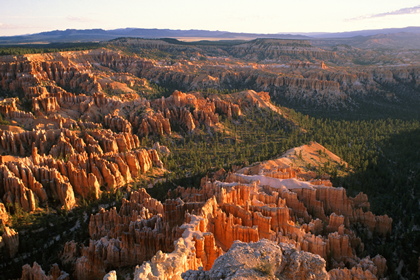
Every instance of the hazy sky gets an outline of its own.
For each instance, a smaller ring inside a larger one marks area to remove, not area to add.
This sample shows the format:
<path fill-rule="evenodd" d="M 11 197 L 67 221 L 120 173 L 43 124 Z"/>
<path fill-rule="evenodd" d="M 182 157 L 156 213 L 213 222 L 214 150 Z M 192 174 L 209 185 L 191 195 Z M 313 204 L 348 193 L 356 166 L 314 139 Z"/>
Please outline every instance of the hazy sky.
<path fill-rule="evenodd" d="M 332 0 L 292 0 L 288 1 L 274 0 L 214 0 L 210 1 L 188 0 L 111 0 L 0 0 L 0 36 L 27 34 L 53 30 L 102 28 L 111 29 L 131 27 L 144 28 L 199 29 L 254 33 L 328 32 L 334 32 L 395 27 L 420 26 L 420 1 L 404 0 L 354 0 L 350 1 Z"/>

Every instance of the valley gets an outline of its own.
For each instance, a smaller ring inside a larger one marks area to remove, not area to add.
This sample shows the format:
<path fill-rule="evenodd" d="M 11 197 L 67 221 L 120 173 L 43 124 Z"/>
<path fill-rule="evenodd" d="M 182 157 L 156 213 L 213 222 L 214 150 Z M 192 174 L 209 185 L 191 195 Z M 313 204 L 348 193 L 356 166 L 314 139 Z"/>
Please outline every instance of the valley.
<path fill-rule="evenodd" d="M 6 55 L 0 56 L 0 221 L 1 279 L 124 279 L 212 279 L 216 277 L 239 277 L 303 279 L 312 275 L 318 279 L 417 279 L 420 268 L 420 211 L 418 202 L 420 198 L 420 51 L 416 49 L 380 48 L 360 44 L 356 46 L 323 40 L 273 39 L 186 42 L 174 39 L 119 38 L 98 43 L 37 48 L 8 47 Z M 234 276 L 224 264 L 240 262 L 248 258 L 244 252 L 230 254 L 228 250 L 258 250 L 251 244 L 262 244 L 277 254 L 268 256 L 273 265 L 268 267 L 263 257 L 246 264 L 247 269 Z M 235 254 L 243 254 L 243 259 L 233 260 Z"/>

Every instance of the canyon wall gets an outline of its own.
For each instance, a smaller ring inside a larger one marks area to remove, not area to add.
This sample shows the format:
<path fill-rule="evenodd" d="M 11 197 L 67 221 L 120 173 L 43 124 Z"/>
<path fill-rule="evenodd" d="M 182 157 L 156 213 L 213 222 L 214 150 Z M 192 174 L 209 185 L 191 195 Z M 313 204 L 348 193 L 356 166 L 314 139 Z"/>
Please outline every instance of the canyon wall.
<path fill-rule="evenodd" d="M 172 63 L 126 55 L 121 52 L 102 49 L 87 51 L 0 57 L 0 87 L 6 98 L 0 100 L 0 113 L 4 122 L 0 130 L 0 220 L 7 225 L 10 211 L 34 212 L 51 204 L 66 210 L 76 207 L 82 200 L 97 200 L 103 192 L 111 192 L 156 172 L 165 172 L 161 158 L 171 153 L 165 146 L 145 147 L 147 136 L 172 136 L 224 130 L 221 118 L 238 120 L 254 108 L 270 110 L 282 115 L 282 111 L 271 103 L 271 96 L 281 96 L 296 101 L 305 100 L 318 105 L 347 106 L 353 97 L 375 93 L 397 101 L 398 97 L 391 89 L 403 85 L 418 89 L 419 81 L 418 66 L 385 66 L 379 69 L 367 67 L 337 71 L 330 63 L 338 58 L 336 53 L 290 41 L 290 45 L 264 40 L 219 51 L 228 57 L 209 57 L 196 48 L 189 53 L 208 60 L 181 60 Z M 278 258 L 299 268 L 296 277 L 305 277 L 305 267 L 315 265 L 320 276 L 334 279 L 379 278 L 386 275 L 386 260 L 380 256 L 361 258 L 365 247 L 355 228 L 362 227 L 368 236 L 384 238 L 390 234 L 392 221 L 388 216 L 377 216 L 370 212 L 368 198 L 363 193 L 353 198 L 347 196 L 345 189 L 334 187 L 327 177 L 317 178 L 315 172 L 305 167 L 331 162 L 338 168 L 346 164 L 319 144 L 313 143 L 287 152 L 282 158 L 257 164 L 228 173 L 221 171 L 216 176 L 203 178 L 200 189 L 176 189 L 177 199 L 160 202 L 151 198 L 144 189 L 132 192 L 119 209 L 101 210 L 89 218 L 89 243 L 66 242 L 61 258 L 74 279 L 100 279 L 110 271 L 138 265 L 134 273 L 136 279 L 180 279 L 184 276 L 193 279 L 197 275 L 208 277 L 223 270 L 223 259 L 216 261 L 233 247 L 233 252 L 251 244 L 274 246 Z M 218 90 L 244 88 L 254 89 L 229 94 L 175 91 L 171 94 L 150 100 L 151 82 L 187 90 L 213 88 Z M 19 250 L 19 233 L 6 226 L 0 242 L 0 249 L 12 259 Z M 57 279 L 66 275 L 55 268 L 47 276 L 36 263 L 24 267 L 23 279 L 31 279 L 32 275 L 40 275 L 41 279 Z M 282 266 L 274 269 L 277 276 L 290 270 Z M 304 57 L 301 61 L 293 60 L 292 56 Z M 171 48 L 170 44 L 158 48 L 167 50 Z M 260 49 L 265 49 L 261 57 L 257 57 Z"/>
<path fill-rule="evenodd" d="M 76 100 L 68 92 L 79 92 L 89 96 L 96 95 L 103 100 L 103 95 L 125 94 L 125 98 L 132 98 L 139 94 L 146 96 L 151 90 L 149 80 L 157 84 L 187 91 L 207 89 L 226 90 L 244 88 L 269 92 L 273 96 L 295 102 L 303 102 L 314 105 L 336 107 L 354 105 L 355 100 L 366 96 L 388 100 L 400 100 L 402 95 L 412 95 L 419 87 L 420 81 L 418 65 L 385 65 L 379 67 L 356 65 L 347 67 L 336 52 L 328 51 L 312 46 L 307 42 L 262 39 L 224 49 L 218 49 L 214 53 L 205 49 L 191 48 L 191 57 L 208 57 L 206 60 L 182 58 L 182 51 L 177 47 L 165 42 L 136 42 L 150 50 L 160 49 L 181 56 L 176 63 L 170 64 L 164 59 L 153 59 L 124 55 L 120 52 L 103 49 L 87 51 L 52 54 L 18 56 L 0 61 L 0 72 L 1 88 L 8 92 L 20 92 L 32 101 L 32 108 L 35 113 L 44 112 L 56 112 L 68 99 Z M 80 96 L 77 103 L 82 102 L 83 109 L 89 108 L 90 98 Z M 26 114 L 18 110 L 8 110 L 0 109 L 3 114 Z M 171 112 L 179 117 L 188 118 L 188 112 Z M 199 107 L 195 107 L 201 118 L 209 119 Z M 161 114 L 166 111 L 160 106 Z M 101 102 L 116 102 L 110 100 Z"/>
<path fill-rule="evenodd" d="M 199 129 L 213 130 L 224 129 L 219 120 L 220 116 L 234 118 L 241 117 L 243 108 L 266 106 L 270 102 L 266 93 L 244 92 L 239 102 L 217 96 L 205 97 L 199 93 L 184 93 L 176 90 L 171 96 L 149 101 L 141 97 L 131 88 L 146 84 L 143 80 L 127 72 L 103 72 L 106 67 L 133 72 L 154 68 L 155 61 L 125 56 L 113 51 L 99 50 L 29 55 L 2 58 L 0 62 L 0 76 L 2 90 L 19 98 L 7 98 L 0 101 L 0 113 L 11 124 L 0 130 L 0 151 L 5 155 L 0 164 L 1 174 L 0 196 L 3 204 L 19 207 L 28 212 L 46 204 L 48 200 L 57 200 L 64 209 L 70 209 L 77 205 L 77 198 L 98 199 L 102 190 L 111 191 L 132 182 L 155 167 L 163 168 L 159 155 L 165 148 L 159 150 L 142 147 L 140 139 L 151 134 L 168 136 L 175 132 L 193 133 Z M 119 89 L 119 98 L 106 94 L 111 89 Z"/>
<path fill-rule="evenodd" d="M 357 224 L 375 236 L 385 236 L 390 233 L 392 220 L 386 216 L 376 216 L 368 211 L 367 195 L 360 194 L 354 198 L 347 197 L 343 188 L 334 188 L 326 178 L 321 182 L 309 177 L 311 173 L 294 164 L 293 151 L 289 151 L 284 157 L 274 160 L 243 168 L 233 173 L 219 172 L 215 178 L 204 178 L 201 189 L 178 189 L 179 198 L 161 203 L 151 198 L 144 189 L 132 193 L 129 200 L 124 200 L 121 209 L 103 210 L 90 218 L 89 227 L 90 241 L 88 246 L 68 243 L 63 254 L 63 261 L 73 264 L 75 278 L 80 279 L 96 279 L 104 276 L 110 270 L 137 264 L 134 274 L 135 279 L 204 279 L 232 273 L 232 266 L 241 266 L 244 270 L 237 270 L 240 275 L 256 274 L 263 278 L 266 273 L 276 275 L 294 275 L 292 279 L 303 279 L 309 275 L 317 275 L 326 279 L 350 279 L 359 278 L 376 279 L 386 275 L 386 260 L 380 256 L 359 258 L 364 251 L 364 245 L 353 229 Z M 323 147 L 316 143 L 298 148 L 310 152 Z M 259 251 L 250 257 L 238 250 Z M 306 174 L 308 180 L 296 179 L 298 174 Z M 274 259 L 271 266 L 265 266 L 264 261 Z M 331 158 L 338 159 L 331 152 Z"/>

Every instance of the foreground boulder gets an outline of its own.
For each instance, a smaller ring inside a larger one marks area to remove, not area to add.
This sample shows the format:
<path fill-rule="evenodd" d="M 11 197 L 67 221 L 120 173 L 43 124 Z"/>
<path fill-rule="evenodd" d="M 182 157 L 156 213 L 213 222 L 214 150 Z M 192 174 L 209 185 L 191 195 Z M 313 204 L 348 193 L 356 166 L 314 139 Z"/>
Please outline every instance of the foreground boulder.
<path fill-rule="evenodd" d="M 227 253 L 217 259 L 212 268 L 208 271 L 199 270 L 195 271 L 190 270 L 182 274 L 184 280 L 193 280 L 206 279 L 210 280 L 223 279 L 315 279 L 329 279 L 325 266 L 325 260 L 318 255 L 296 250 L 294 246 L 282 243 L 278 245 L 271 241 L 264 239 L 254 243 L 235 242 Z"/>

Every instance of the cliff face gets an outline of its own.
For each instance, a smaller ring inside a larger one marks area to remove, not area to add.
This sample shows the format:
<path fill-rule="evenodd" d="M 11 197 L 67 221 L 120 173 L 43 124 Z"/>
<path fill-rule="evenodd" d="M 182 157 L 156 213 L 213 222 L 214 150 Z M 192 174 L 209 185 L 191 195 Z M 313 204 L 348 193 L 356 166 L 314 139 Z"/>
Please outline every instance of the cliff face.
<path fill-rule="evenodd" d="M 99 213 L 90 216 L 89 231 L 90 241 L 88 246 L 70 242 L 66 244 L 62 257 L 63 263 L 73 266 L 74 270 L 73 276 L 78 279 L 98 279 L 103 277 L 109 269 L 136 265 L 152 258 L 158 250 L 169 252 L 174 250 L 174 241 L 181 237 L 183 230 L 173 223 L 177 216 L 177 212 L 170 212 L 167 205 L 174 205 L 170 200 L 163 204 L 149 196 L 143 188 L 131 194 L 130 200 L 124 200 L 119 211 L 114 208 L 106 211 L 102 209 Z M 185 210 L 181 207 L 179 214 L 182 218 Z"/>
<path fill-rule="evenodd" d="M 288 62 L 293 61 L 293 57 L 298 57 L 302 59 L 304 58 L 308 60 L 331 60 L 336 58 L 337 54 L 333 52 L 324 50 L 317 47 L 312 46 L 309 41 L 299 40 L 256 39 L 252 41 L 234 46 L 228 51 L 232 56 L 246 60 L 265 62 Z"/>
<path fill-rule="evenodd" d="M 50 272 L 46 274 L 45 272 L 38 263 L 34 262 L 32 267 L 28 264 L 23 266 L 22 271 L 22 275 L 21 280 L 68 280 L 70 279 L 69 275 L 65 272 L 61 271 L 57 264 L 55 264 L 51 267 Z"/>
<path fill-rule="evenodd" d="M 102 277 L 110 270 L 146 262 L 136 268 L 133 279 L 212 279 L 216 277 L 250 276 L 265 277 L 269 274 L 294 279 L 304 279 L 310 275 L 328 279 L 352 279 L 356 277 L 381 278 L 386 272 L 386 261 L 382 256 L 359 258 L 365 247 L 352 227 L 362 225 L 371 234 L 381 236 L 389 234 L 392 220 L 386 216 L 376 216 L 367 211 L 368 206 L 366 194 L 349 199 L 342 188 L 334 188 L 328 180 L 318 181 L 311 177 L 311 171 L 298 166 L 293 158 L 296 153 L 288 152 L 284 157 L 244 168 L 232 173 L 218 172 L 216 178 L 203 178 L 201 189 L 178 189 L 179 198 L 161 203 L 153 199 L 143 190 L 132 193 L 129 200 L 124 200 L 120 210 L 112 209 L 91 216 L 89 224 L 90 244 L 86 246 L 69 243 L 63 253 L 63 261 L 73 265 L 77 279 L 96 279 Z M 321 147 L 321 153 L 325 148 L 316 143 L 298 148 L 310 152 Z M 340 159 L 333 154 L 325 151 L 333 159 Z M 318 158 L 325 158 L 325 154 L 319 154 Z M 243 269 L 232 270 L 237 266 Z"/>
<path fill-rule="evenodd" d="M 6 226 L 4 228 L 4 232 L 0 241 L 0 248 L 4 246 L 5 252 L 8 257 L 12 258 L 17 254 L 19 245 L 19 238 L 18 233 L 14 230 Z"/>
<path fill-rule="evenodd" d="M 38 205 L 43 206 L 50 198 L 59 201 L 63 208 L 72 209 L 77 203 L 77 197 L 98 199 L 101 190 L 114 190 L 134 180 L 154 167 L 162 169 L 163 165 L 156 150 L 140 148 L 140 138 L 150 134 L 161 135 L 169 135 L 178 130 L 191 133 L 203 127 L 207 129 L 220 129 L 219 114 L 236 118 L 242 114 L 240 104 L 217 97 L 206 98 L 199 94 L 188 94 L 176 91 L 171 96 L 150 102 L 139 97 L 133 88 L 148 84 L 129 73 L 152 68 L 154 63 L 148 60 L 125 56 L 118 53 L 104 50 L 20 56 L 0 62 L 1 89 L 12 94 L 23 94 L 23 98 L 8 98 L 0 101 L 0 114 L 13 124 L 19 124 L 21 128 L 0 130 L 0 149 L 3 154 L 14 156 L 4 157 L 0 167 L 2 182 L 0 186 L 0 196 L 4 204 L 9 204 L 27 211 L 34 211 Z M 128 71 L 124 73 L 106 72 L 106 67 Z M 109 97 L 106 93 L 110 91 L 120 93 L 120 98 Z M 22 104 L 22 100 L 27 100 L 27 105 Z M 253 106 L 258 106 L 258 102 L 254 102 Z"/>
<path fill-rule="evenodd" d="M 178 89 L 191 90 L 198 90 L 203 88 L 222 89 L 249 88 L 258 91 L 269 91 L 271 95 L 297 102 L 304 102 L 312 106 L 332 107 L 351 106 L 361 98 L 383 99 L 400 101 L 408 93 L 412 98 L 416 98 L 415 93 L 419 86 L 418 63 L 409 53 L 396 55 L 391 53 L 386 56 L 372 51 L 364 51 L 356 49 L 348 50 L 339 46 L 333 51 L 312 46 L 310 42 L 287 40 L 257 39 L 253 41 L 228 47 L 200 49 L 186 46 L 181 50 L 179 46 L 170 44 L 166 42 L 154 42 L 154 46 L 149 42 L 137 42 L 140 46 L 150 50 L 158 49 L 185 58 L 180 60 L 175 64 L 169 64 L 167 60 L 162 59 L 151 67 L 139 69 L 130 73 L 146 78 L 163 85 L 170 85 Z M 370 65 L 362 65 L 354 62 L 360 61 L 375 61 Z M 185 57 L 188 49 L 192 49 L 189 58 Z M 204 61 L 199 58 L 209 58 Z M 127 71 L 125 66 L 121 71 Z M 129 43 L 135 45 L 136 41 Z"/>
<path fill-rule="evenodd" d="M 5 224 L 9 222 L 9 214 L 22 210 L 26 212 L 36 212 L 48 207 L 71 210 L 82 202 L 99 199 L 102 192 L 113 192 L 142 178 L 162 172 L 164 167 L 160 157 L 171 154 L 166 147 L 157 145 L 153 148 L 144 147 L 144 137 L 151 135 L 168 136 L 176 134 L 210 132 L 224 129 L 219 118 L 237 119 L 251 108 L 264 108 L 281 113 L 270 101 L 270 96 L 265 92 L 247 91 L 236 93 L 234 99 L 229 96 L 174 91 L 172 95 L 149 101 L 143 98 L 151 88 L 149 82 L 142 78 L 140 72 L 159 68 L 155 61 L 122 55 L 118 52 L 101 49 L 89 51 L 4 57 L 0 59 L 0 91 L 10 97 L 0 100 L 0 112 L 5 124 L 0 127 L 0 217 Z M 142 225 L 143 242 L 133 236 L 130 240 L 119 241 L 121 232 L 115 234 L 114 239 L 102 239 L 103 232 L 93 233 L 90 245 L 78 250 L 80 254 L 74 262 L 74 266 L 91 271 L 89 275 L 94 278 L 111 267 L 121 267 L 131 258 L 130 266 L 149 259 L 160 249 L 173 250 L 173 242 L 179 233 L 173 226 L 180 226 L 184 221 L 184 212 L 191 209 L 173 202 L 166 205 L 164 212 L 172 218 L 144 216 L 153 224 Z M 9 233 L 2 238 L 2 249 L 10 260 L 20 248 Z M 109 258 L 104 248 L 126 248 L 127 253 Z M 149 228 L 162 227 L 159 237 L 150 233 Z M 95 255 L 97 259 L 92 267 L 84 262 Z M 138 244 L 138 253 L 130 252 L 132 244 Z M 163 244 L 154 244 L 156 239 L 162 238 Z M 165 241 L 163 235 L 173 236 Z"/>
<path fill-rule="evenodd" d="M 282 243 L 278 245 L 266 239 L 263 239 L 257 242 L 245 243 L 238 241 L 234 243 L 227 253 L 217 259 L 212 268 L 208 271 L 199 270 L 197 271 L 188 271 L 182 274 L 182 278 L 187 280 L 202 279 L 330 279 L 325 269 L 325 261 L 317 255 L 297 250 L 294 246 Z"/>
<path fill-rule="evenodd" d="M 2 92 L 11 97 L 0 100 L 0 114 L 8 124 L 0 128 L 0 189 L 0 218 L 5 224 L 9 220 L 8 209 L 30 212 L 52 204 L 64 209 L 73 209 L 81 200 L 98 199 L 103 191 L 114 191 L 164 167 L 160 157 L 171 153 L 165 146 L 144 147 L 148 135 L 163 136 L 209 132 L 225 129 L 220 121 L 220 117 L 236 120 L 247 114 L 250 108 L 259 108 L 283 114 L 271 101 L 271 96 L 284 96 L 291 100 L 308 100 L 317 104 L 344 105 L 354 96 L 375 92 L 394 98 L 385 88 L 398 87 L 401 83 L 417 90 L 419 83 L 418 67 L 412 66 L 337 70 L 327 64 L 337 58 L 337 54 L 305 45 L 290 45 L 259 41 L 219 51 L 228 57 L 209 57 L 208 61 L 187 59 L 171 63 L 125 55 L 119 52 L 103 49 L 87 51 L 0 58 L 0 84 Z M 284 264 L 275 269 L 276 275 L 290 275 L 293 266 L 297 277 L 306 277 L 308 265 L 324 278 L 326 269 L 330 278 L 381 277 L 386 274 L 386 262 L 381 256 L 361 258 L 364 246 L 355 229 L 362 226 L 367 234 L 385 237 L 390 233 L 392 221 L 388 216 L 377 216 L 370 212 L 367 196 L 362 193 L 353 198 L 348 197 L 344 189 L 333 187 L 328 177 L 316 178 L 315 170 L 308 170 L 306 166 L 321 166 L 328 161 L 338 170 L 347 164 L 318 144 L 314 143 L 287 152 L 282 158 L 250 166 L 227 174 L 221 171 L 211 178 L 203 178 L 201 189 L 178 189 L 177 199 L 160 202 L 151 198 L 143 189 L 132 193 L 119 209 L 102 210 L 89 218 L 89 243 L 67 242 L 61 259 L 75 279 L 99 279 L 111 270 L 138 265 L 135 271 L 135 279 L 180 279 L 183 272 L 202 268 L 210 272 L 216 260 L 234 246 L 251 248 L 255 245 L 234 245 L 237 240 L 276 247 L 276 257 Z M 171 95 L 152 100 L 145 99 L 151 87 L 149 81 L 190 90 L 210 87 L 218 89 L 254 88 L 228 95 L 220 94 L 174 91 Z M 7 227 L 0 242 L 0 247 L 8 258 L 13 258 L 19 250 L 18 233 Z M 47 275 L 35 264 L 24 268 L 24 279 L 58 277 L 56 271 Z M 198 50 L 191 50 L 191 56 L 204 57 Z M 217 265 L 214 271 L 222 270 L 223 258 Z M 262 257 L 255 261 L 263 266 Z M 305 57 L 294 61 L 293 56 Z M 210 277 L 215 274 L 198 273 Z M 160 48 L 169 50 L 171 45 Z"/>
<path fill-rule="evenodd" d="M 210 49 L 192 50 L 189 58 L 181 59 L 171 64 L 165 58 L 155 60 L 125 55 L 118 52 L 105 49 L 79 52 L 69 52 L 56 54 L 28 55 L 0 61 L 0 84 L 2 89 L 11 92 L 21 92 L 32 101 L 33 113 L 38 114 L 52 113 L 56 112 L 71 99 L 76 100 L 68 92 L 79 92 L 89 96 L 118 95 L 122 93 L 129 99 L 139 94 L 145 96 L 152 90 L 148 81 L 173 88 L 189 91 L 209 88 L 221 90 L 243 88 L 269 92 L 273 96 L 295 102 L 304 102 L 313 106 L 326 106 L 337 107 L 354 105 L 355 100 L 366 97 L 400 101 L 403 96 L 413 94 L 420 86 L 419 67 L 413 63 L 409 65 L 398 64 L 375 67 L 349 64 L 353 58 L 349 53 L 334 52 L 311 46 L 309 42 L 273 40 L 264 39 L 212 51 Z M 137 44 L 152 51 L 158 49 L 183 57 L 186 53 L 177 46 L 167 43 L 163 44 L 147 42 Z M 92 103 L 90 98 L 79 96 L 77 103 L 83 102 L 83 110 L 89 109 Z M 0 105 L 0 111 L 17 116 L 26 112 L 10 108 L 2 110 Z M 187 112 L 172 112 L 180 117 L 188 118 Z M 196 107 L 198 114 L 203 114 L 200 108 Z M 345 61 L 341 61 L 343 55 L 349 58 Z M 200 116 L 208 120 L 210 116 Z M 166 111 L 160 107 L 161 114 Z M 201 56 L 208 59 L 200 60 Z"/>
<path fill-rule="evenodd" d="M 222 68 L 211 72 L 212 80 L 203 85 L 203 81 L 184 72 L 176 70 L 160 75 L 157 68 L 153 73 L 147 72 L 143 75 L 164 84 L 170 84 L 176 80 L 177 87 L 189 90 L 195 90 L 205 87 L 221 89 L 240 87 L 250 88 L 259 91 L 268 91 L 273 96 L 295 102 L 305 102 L 313 106 L 324 107 L 328 105 L 334 107 L 340 106 L 347 107 L 353 105 L 355 99 L 368 97 L 374 100 L 378 98 L 393 100 L 401 100 L 407 90 L 413 95 L 418 88 L 419 80 L 418 76 L 419 66 L 398 67 L 386 66 L 379 68 L 351 68 L 344 70 L 331 67 L 327 69 L 317 68 L 303 68 L 297 70 L 276 65 L 267 65 L 263 67 L 259 66 L 237 67 L 228 71 Z M 199 71 L 206 71 L 205 65 Z M 400 91 L 394 90 L 399 87 Z"/>
<path fill-rule="evenodd" d="M 16 229 L 12 229 L 9 215 L 22 212 L 42 213 L 46 209 L 57 209 L 70 210 L 86 201 L 92 201 L 100 198 L 102 192 L 114 192 L 139 179 L 158 173 L 162 173 L 164 167 L 159 154 L 163 151 L 169 152 L 165 146 L 156 146 L 158 150 L 142 145 L 138 135 L 133 133 L 132 124 L 126 119 L 129 113 L 143 106 L 150 106 L 147 101 L 140 98 L 130 87 L 147 87 L 145 81 L 130 74 L 106 73 L 95 69 L 99 64 L 94 64 L 95 60 L 116 60 L 117 53 L 106 55 L 101 50 L 90 52 L 75 52 L 9 57 L 2 57 L 0 64 L 0 92 L 10 97 L 0 100 L 0 112 L 3 122 L 0 132 L 0 217 L 2 225 L 6 225 L 2 231 L 1 248 L 3 267 L 14 263 L 16 257 L 26 260 L 40 248 L 23 248 L 19 246 L 19 238 L 28 238 L 29 232 L 18 233 Z M 57 279 L 45 274 L 35 266 L 24 270 L 24 280 L 33 277 L 43 279 Z M 123 95 L 119 98 L 107 96 L 106 92 L 112 90 Z M 59 236 L 52 243 L 59 242 Z M 87 248 L 85 254 L 90 254 Z"/>
<path fill-rule="evenodd" d="M 209 195 L 213 195 L 202 208 L 202 212 L 199 224 L 195 215 L 186 219 L 193 222 L 195 230 L 190 235 L 196 244 L 190 250 L 200 257 L 202 267 L 207 271 L 190 271 L 183 274 L 184 279 L 214 279 L 211 277 L 235 277 L 229 273 L 257 277 L 267 277 L 256 266 L 261 265 L 269 256 L 255 253 L 251 256 L 258 256 L 255 261 L 238 253 L 233 241 L 254 242 L 264 238 L 280 243 L 288 243 L 294 253 L 283 253 L 284 265 L 277 265 L 275 261 L 270 261 L 269 273 L 292 279 L 306 279 L 308 273 L 322 274 L 324 278 L 343 279 L 353 279 L 353 277 L 383 277 L 385 259 L 379 256 L 375 258 L 376 262 L 371 261 L 370 258 L 361 259 L 356 256 L 363 251 L 363 243 L 350 228 L 362 220 L 365 215 L 372 215 L 357 207 L 367 204 L 361 198 L 349 199 L 341 189 L 332 188 L 330 183 L 320 184 L 311 178 L 305 181 L 295 179 L 298 174 L 308 174 L 306 170 L 290 166 L 292 160 L 287 155 L 283 158 L 243 169 L 231 174 L 226 174 L 223 181 L 205 181 L 201 191 L 179 190 L 179 194 L 187 201 L 192 198 L 196 201 L 200 197 L 205 200 Z M 154 268 L 168 265 L 164 260 L 169 259 L 175 252 L 153 260 L 136 269 L 137 280 L 143 277 L 175 277 L 177 271 L 153 273 Z M 389 234 L 391 218 L 374 216 L 380 227 L 370 227 L 370 223 L 365 223 L 366 228 L 374 234 Z M 210 265 L 214 260 L 215 243 L 225 252 L 233 246 L 232 252 Z M 327 275 L 324 261 L 334 269 Z M 300 250 L 320 255 L 319 261 L 310 254 L 304 254 Z M 312 192 L 304 196 L 298 196 L 302 190 Z M 244 269 L 234 270 L 231 266 L 239 265 Z M 184 240 L 191 238 L 184 232 Z M 239 259 L 230 260 L 235 254 Z M 312 151 L 312 147 L 301 147 Z M 184 266 L 192 261 L 185 260 Z M 341 269 L 345 266 L 353 269 Z M 202 252 L 208 255 L 203 258 Z M 288 270 L 289 265 L 294 269 Z M 291 259 L 285 260 L 288 255 Z M 202 233 L 197 232 L 198 227 Z M 196 262 L 191 266 L 197 266 Z"/>
<path fill-rule="evenodd" d="M 5 151 L 25 157 L 13 162 L 9 161 L 0 164 L 2 183 L 0 193 L 4 203 L 19 206 L 26 211 L 34 211 L 38 202 L 42 207 L 49 198 L 59 200 L 63 208 L 70 209 L 76 205 L 75 194 L 83 198 L 89 198 L 97 199 L 101 192 L 101 186 L 106 190 L 114 190 L 130 182 L 153 167 L 164 167 L 155 150 L 139 149 L 139 141 L 136 135 L 125 133 L 115 133 L 104 130 L 94 130 L 82 133 L 65 129 L 59 130 L 42 130 L 19 133 L 13 133 L 3 130 L 0 139 L 1 145 Z M 27 157 L 28 151 L 32 148 L 31 155 Z"/>
<path fill-rule="evenodd" d="M 187 94 L 177 91 L 167 98 L 157 99 L 151 102 L 139 97 L 139 93 L 147 97 L 147 92 L 152 90 L 145 78 L 155 81 L 166 82 L 174 78 L 172 68 L 177 71 L 185 71 L 183 67 L 175 67 L 168 68 L 154 61 L 131 56 L 126 56 L 114 51 L 100 49 L 91 51 L 58 53 L 41 55 L 27 55 L 0 61 L 0 70 L 1 88 L 12 95 L 20 93 L 27 102 L 25 106 L 15 98 L 4 99 L 0 104 L 0 112 L 6 117 L 21 124 L 26 128 L 62 128 L 77 129 L 108 128 L 117 133 L 133 133 L 141 137 L 151 134 L 165 135 L 179 129 L 191 132 L 200 127 L 213 128 L 220 127 L 218 115 L 224 115 L 230 118 L 242 115 L 240 103 L 217 96 L 205 97 L 199 93 Z M 201 84 L 202 75 L 193 78 Z M 190 83 L 190 78 L 184 77 L 182 83 Z M 186 64 L 186 68 L 195 66 Z M 112 95 L 119 95 L 118 99 Z"/>

